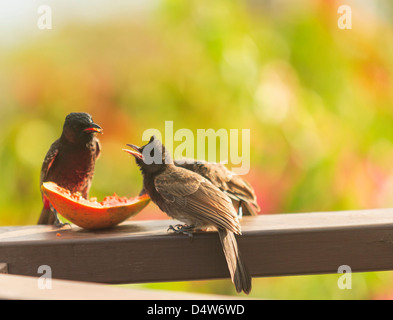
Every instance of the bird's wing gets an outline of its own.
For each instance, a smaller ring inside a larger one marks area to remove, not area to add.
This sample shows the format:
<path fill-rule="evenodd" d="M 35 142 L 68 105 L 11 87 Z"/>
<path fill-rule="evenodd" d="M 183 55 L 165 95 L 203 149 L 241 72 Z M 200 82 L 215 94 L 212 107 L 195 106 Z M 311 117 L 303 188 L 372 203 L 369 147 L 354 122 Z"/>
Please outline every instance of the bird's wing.
<path fill-rule="evenodd" d="M 169 202 L 176 202 L 180 200 L 180 198 L 190 195 L 196 192 L 200 185 L 201 181 L 203 181 L 203 177 L 194 174 L 190 174 L 188 171 L 184 172 L 184 170 L 177 170 L 169 173 L 162 174 L 157 176 L 154 181 L 155 187 L 158 192 Z"/>
<path fill-rule="evenodd" d="M 255 193 L 251 185 L 246 181 L 231 171 L 222 163 L 213 163 L 185 158 L 187 159 L 175 160 L 175 165 L 197 173 L 212 182 L 213 185 L 226 192 L 229 197 L 236 201 L 241 201 L 246 203 L 250 203 L 255 207 L 257 211 L 261 211 L 257 203 Z M 250 207 L 252 215 L 256 215 L 255 210 Z"/>
<path fill-rule="evenodd" d="M 232 172 L 226 168 L 223 164 L 219 163 L 203 163 L 199 165 L 199 170 L 204 172 L 204 174 L 202 173 L 196 172 L 200 174 L 201 174 L 213 183 L 214 185 L 222 190 L 227 190 L 228 188 L 227 184 L 233 176 L 233 172 Z"/>
<path fill-rule="evenodd" d="M 219 163 L 209 163 L 205 161 L 201 160 L 197 160 L 185 158 L 184 159 L 176 160 L 174 161 L 176 166 L 181 167 L 199 174 L 212 182 L 216 186 L 222 190 L 226 190 L 228 188 L 226 184 L 232 177 L 233 173 L 229 170 L 223 165 Z"/>
<path fill-rule="evenodd" d="M 258 203 L 257 205 L 256 196 L 254 190 L 250 184 L 245 180 L 228 169 L 224 164 L 220 163 L 207 163 L 200 165 L 204 168 L 206 176 L 203 173 L 202 175 L 209 179 L 213 184 L 222 190 L 226 192 L 228 196 L 235 200 L 242 201 L 246 203 L 251 203 L 259 212 L 260 210 Z"/>
<path fill-rule="evenodd" d="M 256 196 L 254 190 L 250 184 L 247 181 L 236 175 L 233 175 L 231 179 L 229 180 L 227 184 L 228 188 L 227 192 L 232 194 L 236 196 L 241 200 L 245 202 L 251 203 L 256 209 L 258 211 L 260 211 L 260 208 L 257 202 Z"/>
<path fill-rule="evenodd" d="M 216 187 L 208 180 L 197 174 L 191 173 L 185 169 L 178 168 L 178 170 L 173 171 L 163 174 L 157 176 L 154 181 L 157 192 L 171 204 L 167 206 L 171 209 L 180 211 L 191 219 L 197 221 L 204 225 L 212 225 L 221 228 L 227 229 L 237 234 L 241 233 L 239 223 L 236 212 L 229 197 Z"/>
<path fill-rule="evenodd" d="M 256 201 L 256 196 L 254 190 L 250 184 L 245 180 L 231 171 L 224 165 L 220 163 L 211 163 L 204 165 L 207 167 L 207 171 L 208 179 L 212 181 L 213 184 L 221 189 L 221 190 L 226 191 L 229 196 L 234 199 L 238 198 L 240 201 L 249 202 L 257 208 L 257 211 L 261 211 Z"/>
<path fill-rule="evenodd" d="M 95 136 L 94 140 L 96 144 L 96 161 L 99 157 L 101 152 L 101 144 L 98 138 L 96 137 Z"/>
<path fill-rule="evenodd" d="M 51 146 L 49 150 L 46 155 L 42 165 L 40 179 L 40 186 L 45 181 L 50 169 L 52 166 L 59 152 L 59 143 L 57 139 Z"/>

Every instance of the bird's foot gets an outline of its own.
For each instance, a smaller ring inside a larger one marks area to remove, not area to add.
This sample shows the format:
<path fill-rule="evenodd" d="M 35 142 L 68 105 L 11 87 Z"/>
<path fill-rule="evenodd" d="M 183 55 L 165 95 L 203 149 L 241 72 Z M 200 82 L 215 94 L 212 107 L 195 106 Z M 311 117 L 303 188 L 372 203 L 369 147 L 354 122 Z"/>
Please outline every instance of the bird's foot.
<path fill-rule="evenodd" d="M 71 224 L 66 222 L 67 223 L 64 223 L 59 220 L 58 220 L 54 222 L 54 226 L 57 228 L 63 228 L 65 226 L 69 226 L 71 230 L 72 228 Z"/>
<path fill-rule="evenodd" d="M 172 231 L 179 234 L 185 234 L 189 236 L 192 240 L 193 236 L 192 231 L 196 229 L 195 228 L 193 225 L 189 225 L 185 224 L 184 225 L 180 224 L 174 225 L 176 226 L 170 225 L 167 230 L 168 231 Z"/>
<path fill-rule="evenodd" d="M 51 205 L 51 210 L 53 214 L 55 219 L 53 225 L 57 228 L 62 228 L 67 225 L 72 229 L 72 227 L 70 223 L 65 223 L 61 222 L 58 216 L 58 213 L 55 208 Z"/>

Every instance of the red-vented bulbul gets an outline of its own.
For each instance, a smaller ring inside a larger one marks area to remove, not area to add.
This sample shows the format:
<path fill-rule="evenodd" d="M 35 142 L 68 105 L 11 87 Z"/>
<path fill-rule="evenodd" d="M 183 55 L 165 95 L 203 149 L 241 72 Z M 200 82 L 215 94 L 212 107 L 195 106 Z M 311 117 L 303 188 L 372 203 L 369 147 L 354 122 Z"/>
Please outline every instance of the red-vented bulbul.
<path fill-rule="evenodd" d="M 237 215 L 230 198 L 203 176 L 183 168 L 175 166 L 173 160 L 160 141 L 153 136 L 147 145 L 140 148 L 134 145 L 128 145 L 133 149 L 123 149 L 135 157 L 137 164 L 142 172 L 144 189 L 154 203 L 169 216 L 185 223 L 189 226 L 200 229 L 212 226 L 216 228 L 218 232 L 232 280 L 238 292 L 244 291 L 247 295 L 251 290 L 251 277 L 246 267 L 242 261 L 235 236 L 241 234 L 241 229 Z"/>
<path fill-rule="evenodd" d="M 245 215 L 246 216 L 256 216 L 260 210 L 254 190 L 248 182 L 228 169 L 222 163 L 215 163 L 199 160 L 185 158 L 180 160 L 174 160 L 175 165 L 192 171 L 201 175 L 207 179 L 222 191 L 226 193 L 230 197 L 235 208 L 238 210 L 239 216 Z"/>
<path fill-rule="evenodd" d="M 93 122 L 92 117 L 86 113 L 80 112 L 78 113 L 71 113 L 66 116 L 61 136 L 51 146 L 45 157 L 41 170 L 40 185 L 44 182 L 51 181 L 72 192 L 80 192 L 83 197 L 87 199 L 90 188 L 92 179 L 94 174 L 95 162 L 99 156 L 101 148 L 99 140 L 95 137 L 94 133 L 102 133 L 103 131 L 101 127 Z M 51 205 L 48 199 L 43 194 L 43 208 L 39 219 L 38 224 L 53 224 L 59 227 L 63 225 L 58 218 L 56 210 Z"/>

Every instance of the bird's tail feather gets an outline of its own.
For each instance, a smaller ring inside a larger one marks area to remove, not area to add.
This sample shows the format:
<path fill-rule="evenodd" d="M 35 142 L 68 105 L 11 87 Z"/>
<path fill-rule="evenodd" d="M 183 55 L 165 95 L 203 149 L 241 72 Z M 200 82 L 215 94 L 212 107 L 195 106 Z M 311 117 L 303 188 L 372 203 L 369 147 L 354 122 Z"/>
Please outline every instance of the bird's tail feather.
<path fill-rule="evenodd" d="M 218 231 L 220 239 L 231 277 L 232 281 L 236 288 L 237 292 L 243 291 L 247 294 L 249 294 L 251 290 L 251 277 L 246 267 L 241 260 L 240 253 L 238 249 L 237 242 L 234 233 L 229 231 L 225 229 L 219 229 Z"/>

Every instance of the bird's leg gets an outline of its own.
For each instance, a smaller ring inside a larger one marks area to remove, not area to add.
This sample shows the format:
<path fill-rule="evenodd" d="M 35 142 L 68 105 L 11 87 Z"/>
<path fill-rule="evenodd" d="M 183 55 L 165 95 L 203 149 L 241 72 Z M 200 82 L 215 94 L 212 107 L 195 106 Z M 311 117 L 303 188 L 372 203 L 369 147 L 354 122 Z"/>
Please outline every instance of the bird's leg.
<path fill-rule="evenodd" d="M 56 210 L 52 205 L 51 203 L 50 205 L 51 211 L 53 214 L 55 218 L 55 220 L 53 224 L 55 227 L 60 228 L 65 227 L 63 226 L 67 225 L 71 228 L 72 228 L 70 224 L 71 223 L 65 223 L 61 222 L 58 216 L 58 212 Z"/>
<path fill-rule="evenodd" d="M 179 224 L 178 224 L 174 226 L 172 225 L 170 225 L 167 230 L 168 231 L 170 230 L 176 233 L 186 234 L 187 235 L 192 238 L 193 238 L 193 236 L 192 231 L 195 230 L 195 226 L 191 225 L 183 224 L 185 225 Z"/>
<path fill-rule="evenodd" d="M 242 201 L 239 202 L 238 213 L 238 217 L 240 220 L 243 216 L 242 203 Z"/>

